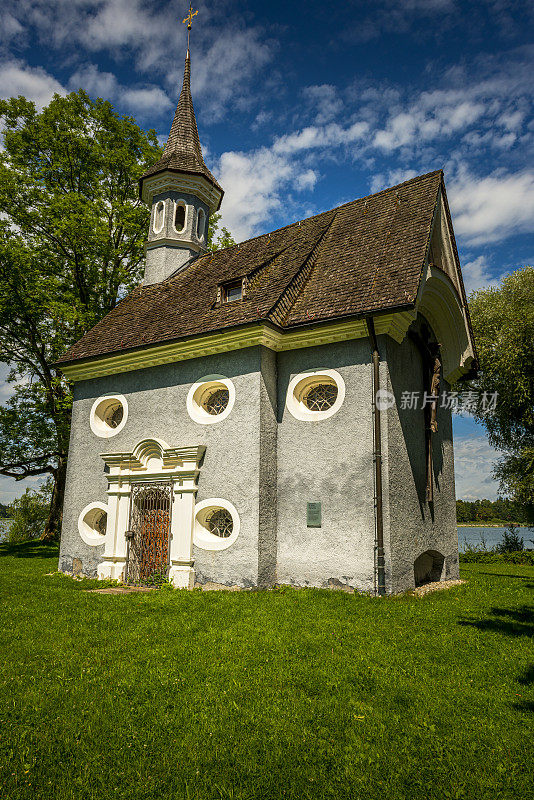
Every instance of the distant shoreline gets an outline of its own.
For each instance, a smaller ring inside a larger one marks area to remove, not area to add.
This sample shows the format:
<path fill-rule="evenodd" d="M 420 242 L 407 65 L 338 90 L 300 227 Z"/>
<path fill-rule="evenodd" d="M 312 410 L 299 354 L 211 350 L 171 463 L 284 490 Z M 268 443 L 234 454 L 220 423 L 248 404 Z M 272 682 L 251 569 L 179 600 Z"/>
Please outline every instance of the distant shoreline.
<path fill-rule="evenodd" d="M 511 523 L 502 521 L 504 522 L 479 522 L 461 523 L 457 523 L 457 527 L 466 527 L 489 528 L 493 527 L 498 528 L 505 527 L 510 524 L 519 527 L 530 527 L 525 523 L 519 523 L 515 522 Z"/>

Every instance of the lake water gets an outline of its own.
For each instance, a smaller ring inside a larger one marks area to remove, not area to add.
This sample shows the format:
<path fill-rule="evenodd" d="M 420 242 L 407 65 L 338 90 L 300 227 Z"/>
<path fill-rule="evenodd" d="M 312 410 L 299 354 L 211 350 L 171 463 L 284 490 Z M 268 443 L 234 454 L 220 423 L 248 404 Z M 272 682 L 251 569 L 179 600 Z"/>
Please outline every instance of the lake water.
<path fill-rule="evenodd" d="M 499 527 L 459 527 L 458 531 L 459 551 L 465 550 L 465 544 L 472 546 L 480 545 L 482 536 L 484 537 L 487 549 L 492 549 L 501 541 L 505 528 Z M 525 548 L 529 549 L 534 548 L 534 529 L 530 529 L 525 527 L 521 527 L 517 529 L 519 536 L 523 538 L 524 542 Z M 10 520 L 0 519 L 0 543 L 7 540 L 7 533 L 10 524 Z"/>
<path fill-rule="evenodd" d="M 475 546 L 480 545 L 483 536 L 487 550 L 493 549 L 502 539 L 505 527 L 458 527 L 458 534 L 459 548 L 460 552 L 464 551 L 466 543 L 471 546 Z M 532 549 L 534 546 L 534 528 L 520 527 L 516 529 L 519 536 L 523 538 L 525 549 Z"/>

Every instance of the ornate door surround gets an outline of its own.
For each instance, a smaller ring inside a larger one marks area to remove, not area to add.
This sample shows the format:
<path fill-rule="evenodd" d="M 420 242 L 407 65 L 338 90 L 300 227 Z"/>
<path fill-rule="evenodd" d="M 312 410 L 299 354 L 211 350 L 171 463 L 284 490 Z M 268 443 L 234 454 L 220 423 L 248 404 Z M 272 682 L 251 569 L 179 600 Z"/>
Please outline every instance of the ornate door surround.
<path fill-rule="evenodd" d="M 195 576 L 193 565 L 193 528 L 195 501 L 200 462 L 205 452 L 205 446 L 171 448 L 162 440 L 153 438 L 141 440 L 131 452 L 100 454 L 106 466 L 108 503 L 107 520 L 103 559 L 98 566 L 98 578 L 123 579 L 126 564 L 127 544 L 125 533 L 128 528 L 132 486 L 143 482 L 166 481 L 171 484 L 172 502 L 169 579 L 178 588 L 193 588 Z"/>

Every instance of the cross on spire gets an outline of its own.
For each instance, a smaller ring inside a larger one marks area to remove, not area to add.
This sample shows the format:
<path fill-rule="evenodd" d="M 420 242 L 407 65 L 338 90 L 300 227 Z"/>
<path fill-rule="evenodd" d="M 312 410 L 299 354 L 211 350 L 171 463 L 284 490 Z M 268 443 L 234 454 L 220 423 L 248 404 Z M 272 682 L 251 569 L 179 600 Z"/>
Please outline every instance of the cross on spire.
<path fill-rule="evenodd" d="M 189 10 L 187 16 L 183 19 L 182 24 L 187 24 L 188 37 L 187 40 L 187 51 L 189 54 L 190 34 L 192 25 L 193 17 L 198 14 L 198 9 L 193 12 L 192 6 L 192 2 L 190 2 Z"/>

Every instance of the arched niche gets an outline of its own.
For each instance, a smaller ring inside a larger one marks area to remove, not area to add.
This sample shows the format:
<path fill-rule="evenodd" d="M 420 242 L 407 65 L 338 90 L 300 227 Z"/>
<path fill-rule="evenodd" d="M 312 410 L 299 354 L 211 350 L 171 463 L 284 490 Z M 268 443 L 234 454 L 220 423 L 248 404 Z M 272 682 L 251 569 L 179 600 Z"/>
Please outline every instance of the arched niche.
<path fill-rule="evenodd" d="M 419 586 L 427 583 L 441 580 L 443 573 L 445 560 L 444 555 L 438 551 L 432 550 L 427 550 L 419 555 L 414 562 L 414 577 L 415 585 Z"/>

